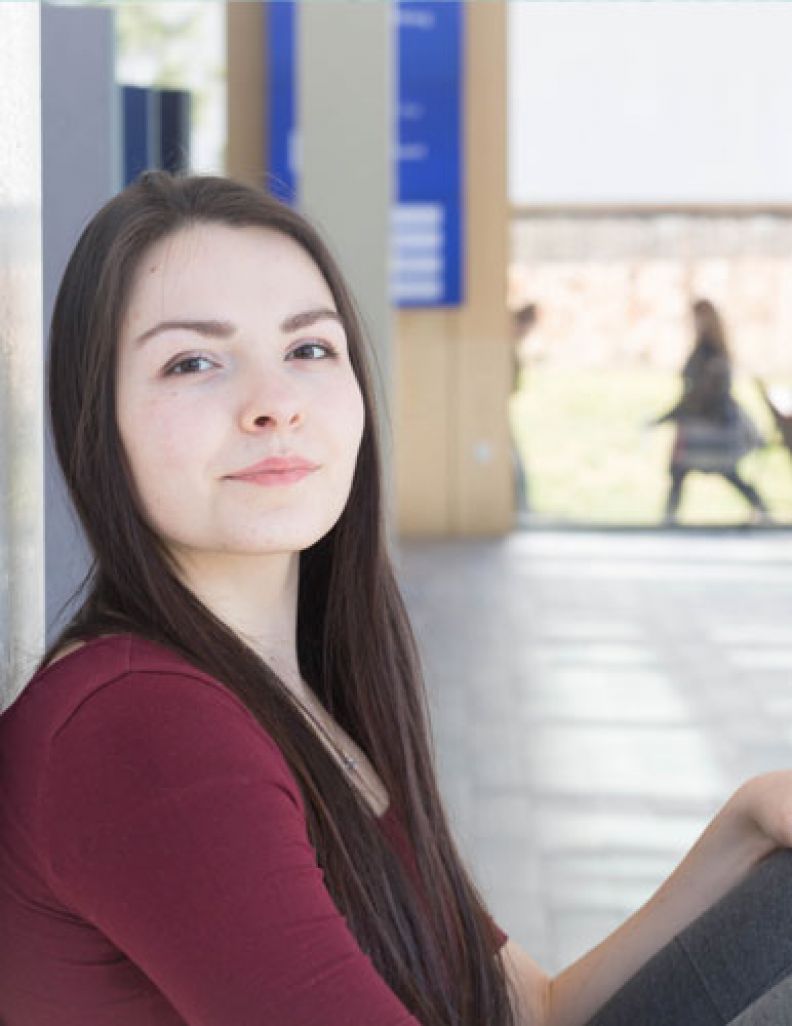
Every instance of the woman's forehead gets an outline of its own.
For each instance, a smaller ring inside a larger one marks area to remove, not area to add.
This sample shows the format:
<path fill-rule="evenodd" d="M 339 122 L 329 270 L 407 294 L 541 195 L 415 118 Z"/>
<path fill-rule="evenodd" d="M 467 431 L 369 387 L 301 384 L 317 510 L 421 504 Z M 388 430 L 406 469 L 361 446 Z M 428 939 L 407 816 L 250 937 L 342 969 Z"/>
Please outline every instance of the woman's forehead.
<path fill-rule="evenodd" d="M 236 226 L 212 222 L 197 222 L 178 229 L 156 242 L 144 252 L 140 260 L 136 276 L 138 284 L 150 275 L 167 273 L 178 274 L 183 265 L 217 265 L 225 267 L 251 262 L 262 272 L 275 271 L 285 265 L 295 265 L 306 273 L 322 276 L 318 266 L 311 255 L 291 237 L 276 229 L 256 226 Z"/>
<path fill-rule="evenodd" d="M 261 301 L 266 297 L 268 304 L 293 304 L 298 295 L 305 303 L 320 302 L 335 308 L 332 292 L 314 259 L 292 238 L 274 229 L 257 227 L 241 227 L 212 223 L 197 223 L 178 230 L 153 244 L 141 259 L 130 290 L 125 320 L 126 325 L 150 314 L 152 308 L 161 314 L 183 315 L 185 311 L 178 309 L 180 303 L 211 305 L 216 302 Z"/>

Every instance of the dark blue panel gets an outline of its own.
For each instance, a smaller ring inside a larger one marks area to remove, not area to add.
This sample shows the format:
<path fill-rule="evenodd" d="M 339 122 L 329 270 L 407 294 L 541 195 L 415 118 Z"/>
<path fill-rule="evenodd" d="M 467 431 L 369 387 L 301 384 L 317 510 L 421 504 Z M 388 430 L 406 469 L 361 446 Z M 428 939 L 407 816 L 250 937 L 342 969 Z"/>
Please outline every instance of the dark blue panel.
<path fill-rule="evenodd" d="M 296 7 L 294 0 L 278 0 L 266 4 L 267 18 L 266 30 L 268 53 L 268 74 L 267 93 L 269 100 L 269 124 L 267 166 L 269 190 L 276 196 L 289 203 L 297 202 L 298 170 L 296 166 L 296 111 L 295 106 L 296 52 L 295 29 Z"/>
<path fill-rule="evenodd" d="M 159 166 L 159 153 L 155 152 L 154 138 L 155 105 L 152 101 L 152 90 L 143 87 L 122 85 L 123 101 L 123 176 L 125 185 L 131 183 L 141 171 Z"/>
<path fill-rule="evenodd" d="M 160 153 L 160 166 L 173 173 L 189 171 L 191 163 L 191 145 L 190 140 L 191 118 L 191 92 L 184 90 L 163 89 L 159 91 L 159 108 L 160 112 L 159 127 Z"/>

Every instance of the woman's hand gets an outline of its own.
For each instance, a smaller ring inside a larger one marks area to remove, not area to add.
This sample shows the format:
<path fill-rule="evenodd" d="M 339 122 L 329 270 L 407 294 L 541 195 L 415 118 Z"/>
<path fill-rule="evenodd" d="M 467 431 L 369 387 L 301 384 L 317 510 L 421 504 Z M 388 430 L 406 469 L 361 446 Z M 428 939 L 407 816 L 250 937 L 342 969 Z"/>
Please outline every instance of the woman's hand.
<path fill-rule="evenodd" d="M 758 862 L 779 846 L 792 846 L 792 770 L 762 774 L 749 780 L 736 791 L 710 823 L 685 857 L 649 901 L 599 945 L 549 982 L 544 1016 L 538 1020 L 544 1026 L 580 1026 L 648 960 L 679 932 L 744 878 Z"/>

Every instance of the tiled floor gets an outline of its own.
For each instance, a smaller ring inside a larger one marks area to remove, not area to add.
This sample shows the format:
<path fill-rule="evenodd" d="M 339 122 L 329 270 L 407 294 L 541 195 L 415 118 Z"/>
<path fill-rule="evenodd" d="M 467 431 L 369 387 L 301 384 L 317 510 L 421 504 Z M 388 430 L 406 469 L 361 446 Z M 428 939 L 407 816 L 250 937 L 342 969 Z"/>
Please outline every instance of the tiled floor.
<path fill-rule="evenodd" d="M 739 532 L 729 533 L 521 533 L 499 541 L 400 544 L 399 571 L 424 658 L 442 784 L 460 843 L 498 921 L 549 970 L 557 970 L 587 949 L 643 902 L 695 839 L 708 818 L 744 778 L 764 770 L 792 766 L 792 532 Z"/>

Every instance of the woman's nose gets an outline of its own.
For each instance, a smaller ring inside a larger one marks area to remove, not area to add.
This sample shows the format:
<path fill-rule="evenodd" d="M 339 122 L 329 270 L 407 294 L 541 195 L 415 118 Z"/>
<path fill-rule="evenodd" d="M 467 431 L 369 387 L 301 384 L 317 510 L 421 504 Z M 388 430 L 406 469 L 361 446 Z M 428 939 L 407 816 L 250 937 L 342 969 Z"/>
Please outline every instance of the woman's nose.
<path fill-rule="evenodd" d="M 298 426 L 304 419 L 304 398 L 299 388 L 282 372 L 265 371 L 249 374 L 245 394 L 240 413 L 241 427 L 246 431 L 258 432 L 265 428 L 281 428 Z"/>

